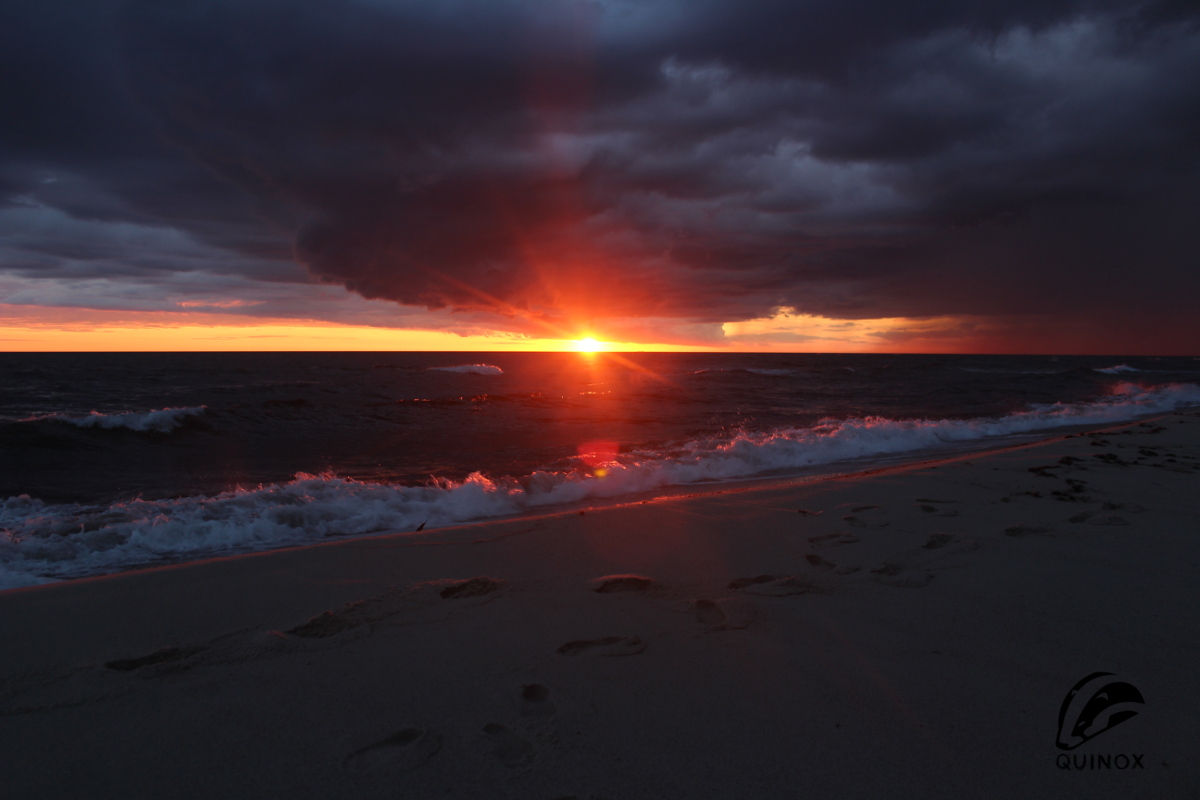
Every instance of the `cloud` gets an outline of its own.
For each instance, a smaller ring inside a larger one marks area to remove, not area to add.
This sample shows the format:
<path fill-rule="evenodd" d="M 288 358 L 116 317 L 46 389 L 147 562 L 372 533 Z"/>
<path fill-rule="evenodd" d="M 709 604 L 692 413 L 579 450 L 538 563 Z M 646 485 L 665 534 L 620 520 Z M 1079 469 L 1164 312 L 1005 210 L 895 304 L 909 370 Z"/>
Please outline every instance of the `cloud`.
<path fill-rule="evenodd" d="M 146 287 L 184 273 L 212 282 L 213 302 L 245 300 L 256 314 L 266 282 L 313 291 L 291 264 L 301 263 L 315 279 L 362 296 L 541 336 L 585 329 L 713 342 L 724 322 L 770 317 L 777 308 L 841 319 L 1047 314 L 1173 333 L 1200 284 L 1194 269 L 1200 245 L 1187 209 L 1196 207 L 1200 159 L 1200 76 L 1200 12 L 1180 3 L 1038 2 L 935 3 L 627 0 L 352 0 L 136 0 L 91 4 L 68 12 L 21 8 L 3 38 L 9 73 L 26 77 L 1 98 L 19 122 L 1 134 L 9 156 L 0 161 L 0 225 L 0 267 L 27 280 L 99 279 Z M 232 295 L 224 277 L 246 279 Z M 34 46 L 31 30 L 53 46 Z"/>

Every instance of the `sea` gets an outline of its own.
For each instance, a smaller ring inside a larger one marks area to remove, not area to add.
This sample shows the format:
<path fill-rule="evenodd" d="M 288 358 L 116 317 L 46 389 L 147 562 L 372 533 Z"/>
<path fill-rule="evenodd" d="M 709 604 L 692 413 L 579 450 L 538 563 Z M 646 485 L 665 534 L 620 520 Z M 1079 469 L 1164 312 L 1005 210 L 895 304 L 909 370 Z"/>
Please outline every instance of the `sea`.
<path fill-rule="evenodd" d="M 1188 357 L 735 354 L 723 353 L 330 353 L 0 353 L 0 590 L 218 556 L 395 532 L 429 531 L 461 523 L 639 500 L 671 492 L 708 490 L 726 483 L 824 475 L 1061 435 L 1066 430 L 1117 423 L 1200 404 L 1200 359 Z"/>

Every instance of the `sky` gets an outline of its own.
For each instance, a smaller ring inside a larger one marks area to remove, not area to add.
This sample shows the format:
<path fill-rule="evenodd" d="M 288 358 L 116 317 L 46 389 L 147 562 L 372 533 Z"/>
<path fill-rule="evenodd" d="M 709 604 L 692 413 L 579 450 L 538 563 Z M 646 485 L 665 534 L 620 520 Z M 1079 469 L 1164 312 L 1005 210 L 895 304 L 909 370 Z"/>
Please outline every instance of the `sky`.
<path fill-rule="evenodd" d="M 591 337 L 614 349 L 708 349 L 740 351 L 1200 354 L 1200 7 L 1192 2 L 793 0 L 16 0 L 0 10 L 0 350 L 416 349 L 445 350 L 563 349 Z"/>

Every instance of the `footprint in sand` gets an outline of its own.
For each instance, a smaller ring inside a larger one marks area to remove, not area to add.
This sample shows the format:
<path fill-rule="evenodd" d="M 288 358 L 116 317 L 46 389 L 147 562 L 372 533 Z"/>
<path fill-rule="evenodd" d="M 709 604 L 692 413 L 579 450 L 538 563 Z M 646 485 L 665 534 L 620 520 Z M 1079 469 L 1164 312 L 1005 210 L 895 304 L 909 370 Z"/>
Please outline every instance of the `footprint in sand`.
<path fill-rule="evenodd" d="M 808 537 L 807 541 L 818 547 L 824 547 L 848 544 L 852 544 L 860 541 L 860 537 L 850 532 L 842 532 L 844 533 L 828 534 Z"/>
<path fill-rule="evenodd" d="M 616 657 L 636 655 L 644 651 L 647 645 L 639 636 L 610 636 L 597 639 L 570 641 L 560 646 L 556 652 L 560 654 L 570 656 L 587 655 L 611 656 Z"/>
<path fill-rule="evenodd" d="M 556 712 L 557 708 L 550 698 L 550 690 L 542 684 L 533 683 L 520 687 L 519 712 L 523 717 L 546 718 L 553 716 Z"/>
<path fill-rule="evenodd" d="M 858 567 L 850 566 L 839 566 L 835 563 L 815 554 L 807 554 L 804 559 L 812 566 L 821 570 L 831 571 L 835 574 L 840 575 L 850 574 L 858 570 Z"/>
<path fill-rule="evenodd" d="M 176 666 L 183 666 L 179 663 L 207 649 L 203 647 L 164 647 L 145 656 L 123 659 L 112 660 L 104 663 L 104 667 L 111 670 L 130 672 L 145 667 L 170 664 Z"/>
<path fill-rule="evenodd" d="M 713 631 L 744 629 L 749 626 L 754 618 L 753 608 L 747 604 L 731 599 L 726 599 L 715 601 L 708 599 L 698 599 L 693 602 L 693 613 L 697 622 Z"/>
<path fill-rule="evenodd" d="M 304 638 L 313 639 L 328 638 L 367 624 L 353 614 L 354 609 L 362 605 L 361 601 L 357 603 L 348 604 L 342 612 L 326 611 L 302 624 L 290 629 L 286 633 Z"/>
<path fill-rule="evenodd" d="M 445 599 L 458 599 L 486 595 L 494 592 L 500 589 L 502 585 L 501 581 L 485 576 L 481 576 L 465 580 L 448 582 L 440 591 L 440 596 Z"/>
<path fill-rule="evenodd" d="M 889 586 L 901 588 L 920 588 L 929 584 L 935 578 L 932 573 L 918 570 L 908 571 L 901 565 L 890 562 L 885 562 L 870 569 L 871 573 L 877 581 Z"/>
<path fill-rule="evenodd" d="M 1141 513 L 1147 510 L 1145 507 L 1137 503 L 1125 503 L 1105 502 L 1103 505 L 1103 510 L 1108 511 L 1125 511 L 1131 513 Z"/>
<path fill-rule="evenodd" d="M 729 588 L 751 594 L 765 596 L 780 596 L 799 595 L 815 590 L 814 584 L 804 576 L 788 575 L 777 575 L 765 574 L 757 576 L 735 579 L 729 584 Z"/>
<path fill-rule="evenodd" d="M 419 767 L 441 750 L 441 738 L 436 732 L 417 728 L 405 728 L 386 738 L 357 750 L 346 757 L 345 766 L 349 770 L 371 772 L 383 770 L 407 771 Z"/>
<path fill-rule="evenodd" d="M 650 578 L 644 576 L 631 574 L 605 576 L 595 579 L 591 585 L 592 591 L 599 593 L 639 592 L 643 593 L 661 589 L 662 585 Z"/>
<path fill-rule="evenodd" d="M 495 756 L 508 768 L 518 768 L 527 765 L 533 761 L 537 751 L 532 744 L 502 724 L 493 722 L 486 724 L 483 728 L 483 732 L 489 739 Z"/>
<path fill-rule="evenodd" d="M 1087 519 L 1088 523 L 1094 525 L 1121 526 L 1130 524 L 1128 520 L 1121 516 L 1109 513 L 1110 514 L 1100 514 L 1094 515 Z"/>
<path fill-rule="evenodd" d="M 1050 533 L 1051 529 L 1046 527 L 1023 524 L 1008 527 L 1004 530 L 1004 534 L 1011 537 L 1021 537 L 1029 535 L 1038 535 Z"/>

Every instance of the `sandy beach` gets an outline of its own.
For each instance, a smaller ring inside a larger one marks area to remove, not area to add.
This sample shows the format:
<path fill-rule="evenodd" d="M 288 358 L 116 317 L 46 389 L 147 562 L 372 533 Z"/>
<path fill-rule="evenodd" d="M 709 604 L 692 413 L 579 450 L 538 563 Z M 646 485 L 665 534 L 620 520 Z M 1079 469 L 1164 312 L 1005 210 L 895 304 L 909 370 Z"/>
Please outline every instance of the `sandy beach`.
<path fill-rule="evenodd" d="M 1200 415 L 1183 413 L 1021 447 L 839 478 L 715 491 L 585 511 L 362 539 L 0 592 L 0 782 L 10 798 L 567 798 L 1200 797 L 1200 647 L 1196 576 L 1200 560 Z M 1068 751 L 1057 746 L 1060 709 L 1069 690 L 1097 671 L 1136 688 L 1144 702 L 1124 702 L 1132 715 Z"/>

